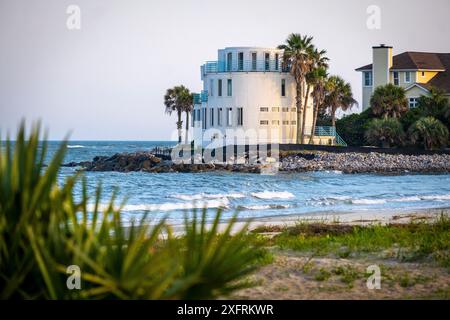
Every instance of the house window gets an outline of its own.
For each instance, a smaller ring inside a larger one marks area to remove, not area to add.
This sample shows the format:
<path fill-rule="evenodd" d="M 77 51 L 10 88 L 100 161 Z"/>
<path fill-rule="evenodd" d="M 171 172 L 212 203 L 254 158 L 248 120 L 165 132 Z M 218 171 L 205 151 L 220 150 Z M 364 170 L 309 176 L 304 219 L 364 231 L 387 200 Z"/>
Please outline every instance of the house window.
<path fill-rule="evenodd" d="M 238 55 L 238 71 L 243 71 L 244 63 L 244 54 L 243 52 L 239 52 Z"/>
<path fill-rule="evenodd" d="M 218 126 L 222 126 L 222 108 L 218 108 L 217 111 L 217 124 Z"/>
<path fill-rule="evenodd" d="M 237 124 L 238 126 L 242 126 L 243 124 L 243 108 L 241 107 L 239 108 L 237 108 L 237 116 L 238 114 Z"/>
<path fill-rule="evenodd" d="M 269 121 L 267 120 L 260 120 L 260 125 L 268 125 L 269 123 Z"/>
<path fill-rule="evenodd" d="M 207 128 L 207 109 L 205 108 L 203 108 L 203 115 L 202 124 L 202 128 L 205 129 Z"/>
<path fill-rule="evenodd" d="M 292 107 L 294 108 L 291 108 L 291 112 L 297 112 L 297 111 L 296 107 Z"/>
<path fill-rule="evenodd" d="M 275 70 L 278 71 L 279 69 L 279 55 L 277 52 L 275 55 Z"/>
<path fill-rule="evenodd" d="M 409 108 L 411 109 L 416 108 L 418 104 L 418 101 L 419 99 L 415 97 L 413 98 L 409 98 Z"/>
<path fill-rule="evenodd" d="M 214 125 L 214 111 L 215 110 L 211 109 L 210 114 L 210 126 L 213 127 Z"/>
<path fill-rule="evenodd" d="M 411 72 L 407 71 L 406 73 L 405 71 L 405 75 L 404 82 L 406 83 L 410 83 L 411 81 Z"/>
<path fill-rule="evenodd" d="M 272 112 L 279 112 L 279 109 L 281 108 L 277 107 L 272 107 Z"/>
<path fill-rule="evenodd" d="M 425 72 L 422 71 L 421 74 L 422 77 L 425 77 Z"/>
<path fill-rule="evenodd" d="M 270 53 L 265 53 L 264 63 L 265 67 L 265 71 L 269 71 L 270 69 Z"/>
<path fill-rule="evenodd" d="M 289 112 L 289 108 L 287 107 L 282 107 L 282 112 Z"/>
<path fill-rule="evenodd" d="M 368 72 L 364 72 L 364 86 L 371 86 L 373 85 L 372 80 L 372 71 L 366 71 Z"/>
<path fill-rule="evenodd" d="M 399 84 L 399 73 L 397 72 L 393 72 L 393 75 L 394 85 L 398 86 Z"/>
<path fill-rule="evenodd" d="M 227 79 L 227 96 L 232 96 L 232 79 Z"/>
<path fill-rule="evenodd" d="M 268 112 L 269 110 L 269 108 L 267 107 L 260 107 L 260 112 Z"/>
<path fill-rule="evenodd" d="M 214 79 L 210 79 L 210 86 L 209 90 L 210 96 L 214 96 Z"/>
<path fill-rule="evenodd" d="M 227 108 L 227 126 L 232 126 L 232 108 Z"/>
<path fill-rule="evenodd" d="M 218 96 L 221 97 L 222 95 L 222 79 L 218 79 Z"/>
<path fill-rule="evenodd" d="M 279 120 L 272 120 L 272 125 L 279 125 Z"/>
<path fill-rule="evenodd" d="M 251 67 L 252 71 L 256 71 L 257 69 L 257 54 L 256 52 L 252 52 L 251 55 L 252 64 Z"/>
<path fill-rule="evenodd" d="M 227 54 L 227 71 L 231 71 L 232 69 L 232 54 L 233 53 L 229 52 Z"/>
<path fill-rule="evenodd" d="M 291 125 L 296 125 L 296 121 L 294 119 L 292 122 L 291 120 Z"/>
<path fill-rule="evenodd" d="M 285 79 L 281 79 L 281 96 L 284 97 L 286 96 L 286 81 Z"/>
<path fill-rule="evenodd" d="M 289 125 L 289 120 L 283 120 L 282 124 L 283 122 L 283 125 Z"/>
<path fill-rule="evenodd" d="M 201 110 L 199 109 L 198 108 L 197 113 L 196 120 L 197 122 L 201 122 Z"/>

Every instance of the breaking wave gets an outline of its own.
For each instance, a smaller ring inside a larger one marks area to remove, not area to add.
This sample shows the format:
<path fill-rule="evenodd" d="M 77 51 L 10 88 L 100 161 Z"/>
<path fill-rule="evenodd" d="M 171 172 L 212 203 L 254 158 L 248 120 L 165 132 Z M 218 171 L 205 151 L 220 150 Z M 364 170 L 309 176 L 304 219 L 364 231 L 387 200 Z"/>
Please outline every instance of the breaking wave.
<path fill-rule="evenodd" d="M 268 191 L 264 191 L 262 192 L 255 192 L 251 193 L 252 196 L 259 199 L 290 199 L 295 197 L 292 193 L 285 191 L 278 192 Z"/>

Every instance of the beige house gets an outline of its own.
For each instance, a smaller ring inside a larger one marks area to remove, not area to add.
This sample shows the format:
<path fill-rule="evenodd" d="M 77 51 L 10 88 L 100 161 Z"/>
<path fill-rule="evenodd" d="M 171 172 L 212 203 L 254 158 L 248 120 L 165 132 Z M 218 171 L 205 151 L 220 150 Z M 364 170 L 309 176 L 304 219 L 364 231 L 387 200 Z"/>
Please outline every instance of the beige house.
<path fill-rule="evenodd" d="M 416 107 L 418 99 L 421 95 L 425 95 L 429 93 L 430 87 L 434 87 L 442 89 L 450 100 L 450 53 L 406 52 L 393 56 L 392 47 L 383 45 L 373 47 L 372 64 L 361 67 L 355 70 L 362 72 L 362 106 L 365 111 L 370 105 L 370 99 L 373 92 L 377 86 L 383 85 L 391 83 L 405 88 L 410 109 Z"/>

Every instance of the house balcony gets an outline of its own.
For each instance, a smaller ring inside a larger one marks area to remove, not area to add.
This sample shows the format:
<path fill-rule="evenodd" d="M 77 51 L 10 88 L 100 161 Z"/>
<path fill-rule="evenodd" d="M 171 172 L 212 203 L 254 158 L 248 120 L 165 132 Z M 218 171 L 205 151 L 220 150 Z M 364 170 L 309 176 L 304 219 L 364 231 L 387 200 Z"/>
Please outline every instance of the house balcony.
<path fill-rule="evenodd" d="M 208 91 L 206 90 L 202 90 L 201 93 L 194 93 L 193 96 L 193 101 L 194 105 L 201 104 L 203 102 L 208 102 Z"/>
<path fill-rule="evenodd" d="M 202 67 L 202 73 L 205 74 L 217 73 L 236 72 L 289 72 L 288 68 L 284 67 L 280 60 L 240 60 L 236 61 L 234 60 L 229 63 L 225 61 L 209 61 L 205 63 Z"/>

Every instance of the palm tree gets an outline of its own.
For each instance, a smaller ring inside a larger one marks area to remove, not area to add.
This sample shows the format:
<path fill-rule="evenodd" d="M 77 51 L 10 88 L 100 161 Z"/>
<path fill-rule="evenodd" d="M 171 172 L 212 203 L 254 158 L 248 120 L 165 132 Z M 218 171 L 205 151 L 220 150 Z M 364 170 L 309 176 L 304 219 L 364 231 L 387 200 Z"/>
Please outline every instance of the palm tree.
<path fill-rule="evenodd" d="M 311 130 L 309 143 L 312 144 L 313 142 L 316 125 L 319 112 L 323 107 L 325 95 L 325 85 L 327 81 L 328 77 L 327 71 L 325 67 L 321 67 L 316 69 L 312 75 L 313 91 L 312 93 L 314 101 L 313 102 L 313 118 Z"/>
<path fill-rule="evenodd" d="M 374 145 L 380 145 L 384 148 L 388 148 L 392 145 L 402 145 L 404 138 L 404 133 L 403 128 L 401 124 L 398 119 L 392 118 L 388 118 L 386 119 L 374 119 L 369 122 L 368 127 L 365 133 L 365 138 L 368 143 Z"/>
<path fill-rule="evenodd" d="M 442 122 L 432 117 L 423 117 L 415 122 L 409 129 L 408 131 L 411 142 L 415 144 L 415 143 L 422 142 L 425 149 L 430 150 L 445 147 L 448 142 L 449 131 L 442 123 Z"/>
<path fill-rule="evenodd" d="M 328 109 L 331 116 L 332 126 L 335 127 L 336 123 L 336 112 L 339 108 L 344 111 L 351 109 L 355 105 L 357 105 L 357 103 L 353 96 L 350 84 L 345 82 L 341 77 L 337 76 L 330 76 L 327 81 L 325 85 L 325 96 L 324 103 L 326 108 Z"/>
<path fill-rule="evenodd" d="M 165 112 L 170 115 L 174 112 L 178 113 L 177 114 L 177 122 L 176 122 L 178 133 L 178 143 L 181 143 L 182 139 L 182 122 L 181 118 L 183 112 L 186 112 L 186 130 L 190 129 L 189 128 L 189 113 L 191 112 L 193 103 L 193 97 L 189 90 L 182 85 L 167 89 L 165 96 L 164 95 Z"/>
<path fill-rule="evenodd" d="M 450 104 L 448 99 L 447 99 L 443 90 L 435 87 L 431 87 L 429 91 L 430 91 L 429 95 L 422 95 L 418 100 L 418 107 L 422 110 L 423 114 L 427 116 L 431 116 L 437 118 L 441 118 L 442 121 L 449 117 L 450 113 Z"/>
<path fill-rule="evenodd" d="M 185 134 L 185 144 L 189 144 L 189 117 L 193 109 L 193 105 L 194 95 L 195 94 L 191 93 L 187 88 L 185 92 L 184 91 L 182 102 L 183 100 L 183 110 L 186 114 Z"/>
<path fill-rule="evenodd" d="M 284 50 L 283 55 L 283 65 L 289 68 L 290 73 L 293 75 L 296 83 L 296 89 L 297 127 L 296 143 L 301 143 L 302 139 L 302 129 L 300 126 L 302 119 L 303 106 L 302 104 L 304 89 L 305 76 L 310 69 L 310 54 L 313 48 L 312 41 L 313 37 L 303 36 L 293 33 L 287 38 L 286 43 L 278 46 L 278 49 Z"/>
<path fill-rule="evenodd" d="M 305 132 L 306 116 L 308 101 L 310 94 L 310 90 L 315 86 L 319 76 L 319 69 L 326 69 L 328 66 L 328 62 L 329 58 L 325 57 L 326 51 L 324 50 L 319 50 L 312 48 L 313 50 L 310 51 L 309 62 L 310 60 L 310 67 L 308 72 L 305 76 L 306 84 L 307 86 L 306 91 L 302 124 L 301 143 L 304 143 Z"/>
<path fill-rule="evenodd" d="M 370 105 L 375 115 L 384 117 L 385 118 L 389 117 L 400 118 L 400 116 L 408 110 L 408 102 L 405 95 L 405 90 L 401 87 L 392 84 L 388 84 L 383 86 L 378 86 L 375 90 L 370 100 Z"/>

